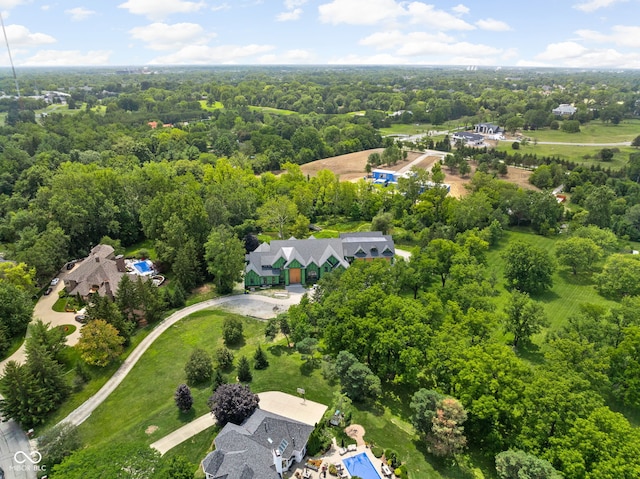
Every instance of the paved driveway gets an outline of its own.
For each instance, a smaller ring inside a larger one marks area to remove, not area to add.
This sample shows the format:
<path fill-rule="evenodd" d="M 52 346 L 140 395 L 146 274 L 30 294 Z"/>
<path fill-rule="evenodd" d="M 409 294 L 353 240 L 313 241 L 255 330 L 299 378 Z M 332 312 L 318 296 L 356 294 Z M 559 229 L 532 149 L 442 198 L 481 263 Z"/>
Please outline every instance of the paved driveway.
<path fill-rule="evenodd" d="M 4 470 L 6 479 L 36 479 L 37 475 L 35 468 L 29 459 L 26 459 L 22 453 L 30 454 L 31 451 L 29 442 L 25 434 L 17 423 L 10 419 L 9 421 L 0 423 L 0 466 Z M 16 458 L 20 461 L 24 461 L 23 464 L 16 462 Z"/>
<path fill-rule="evenodd" d="M 66 338 L 66 344 L 71 347 L 78 342 L 80 335 L 81 324 L 74 321 L 75 313 L 55 312 L 52 308 L 54 304 L 59 297 L 57 293 L 64 288 L 64 282 L 63 280 L 66 275 L 66 270 L 58 276 L 60 280 L 49 295 L 44 295 L 39 299 L 34 308 L 33 316 L 33 320 L 41 319 L 45 323 L 50 323 L 52 327 L 71 324 L 78 328 Z M 4 371 L 5 366 L 7 362 L 12 360 L 23 364 L 26 359 L 26 353 L 24 341 L 22 345 L 12 356 L 0 362 L 0 373 Z"/>
<path fill-rule="evenodd" d="M 96 408 L 114 391 L 153 342 L 165 331 L 178 321 L 195 312 L 205 309 L 224 305 L 237 311 L 240 315 L 247 309 L 254 310 L 256 303 L 261 303 L 263 310 L 267 311 L 271 316 L 275 316 L 277 312 L 284 311 L 290 306 L 299 303 L 301 295 L 289 293 L 288 297 L 273 297 L 258 295 L 239 295 L 223 297 L 201 302 L 187 307 L 174 313 L 158 324 L 152 332 L 142 340 L 140 344 L 135 348 L 120 367 L 98 392 L 60 422 L 68 422 L 77 426 L 85 421 Z"/>

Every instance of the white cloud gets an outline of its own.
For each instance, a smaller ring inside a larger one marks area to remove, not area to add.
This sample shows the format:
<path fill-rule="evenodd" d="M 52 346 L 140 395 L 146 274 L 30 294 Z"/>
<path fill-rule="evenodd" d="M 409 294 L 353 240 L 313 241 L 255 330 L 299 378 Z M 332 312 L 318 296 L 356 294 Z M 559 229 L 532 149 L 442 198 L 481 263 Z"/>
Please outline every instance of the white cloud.
<path fill-rule="evenodd" d="M 578 30 L 575 32 L 582 40 L 600 43 L 614 43 L 615 45 L 634 48 L 640 48 L 640 26 L 629 26 L 617 25 L 612 27 L 610 35 L 591 30 Z"/>
<path fill-rule="evenodd" d="M 213 11 L 220 11 L 227 10 L 231 9 L 231 6 L 227 3 L 226 2 L 219 5 L 215 5 L 210 9 Z"/>
<path fill-rule="evenodd" d="M 11 9 L 17 6 L 25 4 L 30 3 L 31 0 L 0 0 L 0 8 L 7 9 Z"/>
<path fill-rule="evenodd" d="M 50 10 L 51 6 L 52 5 L 43 5 L 39 8 L 41 8 L 41 10 L 46 11 Z"/>
<path fill-rule="evenodd" d="M 640 54 L 635 52 L 623 53 L 611 48 L 601 49 L 590 49 L 575 42 L 563 42 L 548 45 L 544 52 L 537 55 L 533 60 L 549 65 L 576 68 L 640 68 Z"/>
<path fill-rule="evenodd" d="M 461 19 L 443 10 L 437 10 L 434 6 L 420 2 L 413 2 L 407 5 L 407 13 L 410 17 L 410 23 L 424 25 L 441 31 L 448 30 L 473 30 L 475 27 Z"/>
<path fill-rule="evenodd" d="M 627 0 L 590 0 L 588 1 L 573 5 L 574 8 L 582 11 L 588 13 L 595 11 L 599 9 L 608 7 L 614 4 L 623 1 Z"/>
<path fill-rule="evenodd" d="M 296 9 L 280 13 L 276 16 L 276 20 L 281 22 L 288 21 L 293 21 L 298 20 L 303 12 L 304 11 L 300 8 L 294 8 Z"/>
<path fill-rule="evenodd" d="M 211 38 L 215 37 L 215 33 L 206 34 L 203 29 L 199 24 L 191 23 L 179 23 L 170 25 L 163 23 L 154 23 L 146 26 L 136 27 L 128 31 L 132 37 L 147 43 L 147 47 L 154 50 L 170 50 L 193 44 L 206 44 Z"/>
<path fill-rule="evenodd" d="M 107 65 L 112 52 L 105 50 L 90 51 L 84 54 L 77 50 L 41 50 L 29 58 L 20 62 L 20 66 L 71 66 L 94 65 Z"/>
<path fill-rule="evenodd" d="M 406 35 L 398 30 L 377 32 L 364 38 L 359 41 L 359 45 L 369 46 L 373 46 L 379 49 L 388 49 L 409 43 L 450 43 L 454 41 L 453 38 L 441 32 L 431 34 L 424 32 L 413 32 Z"/>
<path fill-rule="evenodd" d="M 264 64 L 307 64 L 315 62 L 315 57 L 313 53 L 307 50 L 299 49 L 293 49 L 295 50 L 290 50 L 281 55 L 270 54 L 259 57 L 259 63 Z"/>
<path fill-rule="evenodd" d="M 251 44 L 249 45 L 222 45 L 214 47 L 203 45 L 192 45 L 186 46 L 175 52 L 169 55 L 158 57 L 150 61 L 149 64 L 179 65 L 202 64 L 242 64 L 247 58 L 271 51 L 275 48 L 271 45 L 265 45 Z"/>
<path fill-rule="evenodd" d="M 496 31 L 494 32 L 505 31 L 510 31 L 511 27 L 506 23 L 502 21 L 496 20 L 491 18 L 484 19 L 478 20 L 475 24 L 477 27 L 483 30 Z"/>
<path fill-rule="evenodd" d="M 19 47 L 49 44 L 57 42 L 55 38 L 49 35 L 42 33 L 32 33 L 25 27 L 21 25 L 14 25 L 16 24 L 6 26 L 6 31 L 7 37 L 11 46 Z"/>
<path fill-rule="evenodd" d="M 423 25 L 440 31 L 451 30 L 473 30 L 475 27 L 454 15 L 443 10 L 438 10 L 432 5 L 417 1 L 411 2 L 398 2 L 394 0 L 332 0 L 334 1 L 319 6 L 320 20 L 325 23 L 338 24 L 343 23 L 355 25 L 372 25 L 385 22 L 391 22 L 401 17 L 407 17 L 410 23 Z M 459 5 L 457 9 L 464 12 L 465 6 Z"/>
<path fill-rule="evenodd" d="M 566 60 L 579 57 L 587 52 L 587 48 L 575 42 L 567 42 L 563 42 L 548 44 L 545 51 L 535 56 L 536 60 L 554 61 L 561 60 Z"/>
<path fill-rule="evenodd" d="M 322 4 L 318 8 L 320 16 L 320 20 L 325 23 L 330 23 L 336 25 L 342 23 L 357 25 L 372 25 L 386 20 L 390 20 L 405 13 L 404 9 L 393 0 L 334 0 L 329 3 Z"/>
<path fill-rule="evenodd" d="M 497 64 L 497 57 L 505 58 L 513 55 L 513 50 L 506 51 L 502 49 L 482 44 L 475 44 L 468 42 L 459 42 L 453 37 L 441 32 L 413 32 L 405 34 L 398 30 L 391 30 L 382 32 L 377 32 L 360 40 L 359 44 L 376 48 L 380 50 L 393 50 L 393 55 L 398 59 L 405 58 L 398 63 L 439 63 L 443 64 L 448 63 L 453 64 L 452 58 L 462 59 L 475 58 L 475 61 L 464 61 L 463 64 Z"/>
<path fill-rule="evenodd" d="M 290 10 L 292 10 L 303 5 L 308 2 L 306 1 L 308 0 L 285 0 L 284 3 L 286 8 Z"/>
<path fill-rule="evenodd" d="M 153 20 L 160 20 L 174 13 L 191 13 L 196 12 L 205 7 L 206 3 L 202 1 L 195 2 L 182 0 L 128 0 L 117 7 L 127 9 L 131 14 L 143 15 Z"/>
<path fill-rule="evenodd" d="M 83 7 L 78 7 L 66 10 L 65 9 L 65 13 L 71 16 L 72 21 L 82 21 L 88 18 L 92 15 L 96 14 L 96 12 L 92 10 L 87 9 Z"/>
<path fill-rule="evenodd" d="M 459 15 L 464 15 L 469 13 L 470 11 L 470 9 L 464 5 L 463 4 L 459 4 L 451 9 L 453 12 Z"/>
<path fill-rule="evenodd" d="M 349 55 L 329 60 L 328 64 L 351 65 L 399 65 L 408 63 L 407 59 L 388 54 L 384 54 L 369 56 L 351 54 Z"/>

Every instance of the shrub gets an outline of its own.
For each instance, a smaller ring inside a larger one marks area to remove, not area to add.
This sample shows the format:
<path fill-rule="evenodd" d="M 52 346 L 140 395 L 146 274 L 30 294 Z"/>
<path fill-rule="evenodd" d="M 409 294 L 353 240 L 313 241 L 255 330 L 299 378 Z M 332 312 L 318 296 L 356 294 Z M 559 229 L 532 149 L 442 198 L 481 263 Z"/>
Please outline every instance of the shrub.
<path fill-rule="evenodd" d="M 178 385 L 178 387 L 174 395 L 176 405 L 181 412 L 188 412 L 191 408 L 193 404 L 193 398 L 191 394 L 190 388 L 185 384 Z"/>
<path fill-rule="evenodd" d="M 516 142 L 518 141 L 514 142 L 513 142 L 511 146 L 513 150 L 517 150 L 520 149 L 520 142 Z"/>
<path fill-rule="evenodd" d="M 395 476 L 399 477 L 401 479 L 407 479 L 408 477 L 408 473 L 405 465 L 401 465 L 401 466 L 395 469 L 394 472 Z"/>
<path fill-rule="evenodd" d="M 401 462 L 398 457 L 397 453 L 393 450 L 387 448 L 384 452 L 385 457 L 391 469 L 395 469 L 401 466 Z"/>
<path fill-rule="evenodd" d="M 185 371 L 189 384 L 197 384 L 202 383 L 211 379 L 213 372 L 213 367 L 211 358 L 207 352 L 201 349 L 195 349 L 191 355 L 189 360 L 185 366 Z"/>
<path fill-rule="evenodd" d="M 330 475 L 335 476 L 337 476 L 337 469 L 335 465 L 334 464 L 330 464 L 328 470 Z"/>
<path fill-rule="evenodd" d="M 377 458 L 381 458 L 384 453 L 384 449 L 382 447 L 373 445 L 375 446 L 371 446 L 371 451 L 373 455 Z"/>

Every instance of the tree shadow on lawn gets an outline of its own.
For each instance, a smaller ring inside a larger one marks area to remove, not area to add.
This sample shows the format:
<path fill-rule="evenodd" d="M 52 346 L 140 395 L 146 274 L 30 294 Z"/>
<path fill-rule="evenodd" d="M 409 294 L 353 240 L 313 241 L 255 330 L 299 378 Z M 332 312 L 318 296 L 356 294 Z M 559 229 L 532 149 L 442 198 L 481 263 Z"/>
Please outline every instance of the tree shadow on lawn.
<path fill-rule="evenodd" d="M 300 366 L 300 371 L 303 376 L 308 376 L 312 375 L 314 370 L 319 369 L 322 361 L 315 359 L 305 359 Z"/>
<path fill-rule="evenodd" d="M 477 477 L 469 466 L 465 464 L 459 464 L 455 459 L 449 458 L 443 458 L 435 456 L 429 452 L 425 440 L 417 438 L 412 441 L 417 451 L 423 455 L 426 462 L 432 466 L 434 470 L 440 474 L 444 479 L 473 479 Z"/>
<path fill-rule="evenodd" d="M 546 290 L 546 291 L 532 295 L 531 296 L 532 299 L 545 303 L 549 303 L 557 300 L 560 299 L 560 295 L 559 295 L 555 292 L 552 290 Z"/>
<path fill-rule="evenodd" d="M 595 282 L 592 273 L 586 273 L 582 272 L 575 275 L 568 269 L 563 269 L 558 272 L 558 276 L 566 283 L 570 285 L 581 286 L 594 286 Z"/>
<path fill-rule="evenodd" d="M 270 354 L 271 353 L 274 356 L 279 357 L 283 354 L 291 355 L 291 354 L 296 351 L 292 348 L 288 347 L 285 345 L 278 344 L 274 344 L 266 348 Z"/>
<path fill-rule="evenodd" d="M 196 409 L 192 407 L 189 411 L 185 412 L 183 412 L 176 408 L 177 415 L 177 419 L 182 423 L 185 424 L 189 423 L 195 419 L 196 417 Z"/>
<path fill-rule="evenodd" d="M 540 346 L 529 341 L 521 344 L 515 351 L 517 356 L 521 358 L 534 364 L 539 365 L 544 363 L 544 354 L 540 351 Z"/>

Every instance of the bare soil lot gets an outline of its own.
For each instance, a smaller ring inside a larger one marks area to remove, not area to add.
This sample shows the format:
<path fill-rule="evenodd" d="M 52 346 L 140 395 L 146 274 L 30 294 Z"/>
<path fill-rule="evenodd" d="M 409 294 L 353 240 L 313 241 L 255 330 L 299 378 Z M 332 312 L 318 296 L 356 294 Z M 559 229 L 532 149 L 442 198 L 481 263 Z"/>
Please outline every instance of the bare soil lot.
<path fill-rule="evenodd" d="M 333 171 L 343 181 L 357 180 L 366 176 L 365 168 L 369 155 L 375 152 L 382 153 L 383 148 L 356 152 L 324 159 L 305 164 L 301 166 L 302 173 L 314 176 L 321 170 L 326 169 Z M 381 168 L 397 171 L 401 169 L 410 162 L 418 158 L 421 154 L 417 152 L 409 152 L 406 160 L 401 161 L 395 165 L 390 167 L 384 166 Z"/>
<path fill-rule="evenodd" d="M 366 177 L 365 168 L 368 157 L 373 152 L 382 152 L 382 149 L 373 149 L 324 159 L 301 165 L 302 172 L 314 177 L 320 170 L 327 169 L 340 176 L 341 181 L 353 181 Z M 464 185 L 470 182 L 471 175 L 463 178 L 458 175 L 452 175 L 444 166 L 445 182 L 451 185 L 451 196 L 461 197 L 469 193 Z M 508 174 L 502 179 L 527 189 L 537 189 L 527 181 L 532 171 L 512 167 L 508 167 Z M 409 152 L 406 159 L 393 166 L 383 168 L 395 171 L 401 170 L 411 162 L 423 155 L 419 152 Z M 421 168 L 429 168 L 437 158 L 429 156 L 415 165 Z M 475 166 L 471 167 L 475 172 Z"/>

